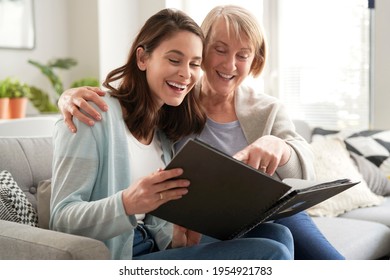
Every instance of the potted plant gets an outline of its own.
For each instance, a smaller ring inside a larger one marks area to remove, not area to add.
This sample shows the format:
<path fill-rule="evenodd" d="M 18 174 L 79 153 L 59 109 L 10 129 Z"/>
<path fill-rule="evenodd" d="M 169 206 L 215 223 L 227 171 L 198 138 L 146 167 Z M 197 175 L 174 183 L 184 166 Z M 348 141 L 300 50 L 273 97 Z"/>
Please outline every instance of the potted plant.
<path fill-rule="evenodd" d="M 29 63 L 39 69 L 44 76 L 48 78 L 58 98 L 64 90 L 64 86 L 62 81 L 59 75 L 55 73 L 55 69 L 61 69 L 66 70 L 71 68 L 77 65 L 77 61 L 72 58 L 60 58 L 51 60 L 44 64 L 34 60 L 28 60 L 28 64 Z M 45 91 L 34 86 L 30 86 L 30 100 L 36 109 L 37 108 L 41 113 L 54 112 L 58 112 L 58 108 L 56 105 L 57 99 L 53 103 L 49 93 Z M 99 87 L 99 82 L 96 78 L 90 77 L 86 77 L 73 82 L 70 87 L 91 86 Z"/>
<path fill-rule="evenodd" d="M 26 110 L 28 99 L 30 92 L 30 87 L 16 79 L 7 78 L 0 83 L 2 95 L 9 97 L 8 108 L 8 118 L 21 118 L 26 116 Z"/>

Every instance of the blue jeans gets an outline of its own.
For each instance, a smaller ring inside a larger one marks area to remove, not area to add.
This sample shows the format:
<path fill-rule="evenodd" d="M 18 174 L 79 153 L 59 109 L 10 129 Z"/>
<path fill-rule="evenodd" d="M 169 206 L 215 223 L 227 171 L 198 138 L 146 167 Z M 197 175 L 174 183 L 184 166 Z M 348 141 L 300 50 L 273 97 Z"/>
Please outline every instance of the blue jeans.
<path fill-rule="evenodd" d="M 286 227 L 274 223 L 266 222 L 268 223 L 263 223 L 254 228 L 240 238 L 254 238 L 269 239 L 285 245 L 292 256 L 294 256 L 294 244 L 290 230 L 286 230 Z M 208 236 L 203 236 L 201 243 L 215 242 L 220 240 L 212 238 Z"/>
<path fill-rule="evenodd" d="M 294 258 L 298 260 L 344 260 L 345 258 L 334 248 L 320 231 L 311 218 L 306 212 L 301 212 L 292 216 L 275 220 L 274 222 L 288 227 L 293 235 L 295 252 Z"/>
<path fill-rule="evenodd" d="M 152 238 L 144 227 L 140 226 L 135 230 L 133 249 L 133 259 L 148 259 L 191 260 L 237 260 L 241 259 L 246 260 L 287 260 L 292 259 L 293 254 L 292 252 L 293 242 L 291 234 L 287 228 L 280 225 L 270 223 L 265 227 L 264 231 L 272 232 L 281 239 L 283 243 L 273 239 L 253 237 L 249 235 L 244 238 L 240 238 L 232 240 L 222 241 L 206 237 L 202 240 L 200 244 L 194 246 L 163 250 L 158 250 Z"/>

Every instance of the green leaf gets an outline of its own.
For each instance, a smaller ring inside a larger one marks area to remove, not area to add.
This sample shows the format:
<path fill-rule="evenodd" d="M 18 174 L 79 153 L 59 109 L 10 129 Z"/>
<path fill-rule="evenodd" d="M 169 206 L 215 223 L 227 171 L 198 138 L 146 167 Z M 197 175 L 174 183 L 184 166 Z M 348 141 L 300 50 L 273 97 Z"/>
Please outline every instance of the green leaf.
<path fill-rule="evenodd" d="M 63 84 L 60 78 L 54 71 L 55 68 L 64 69 L 68 69 L 78 64 L 74 58 L 61 58 L 59 59 L 54 59 L 48 62 L 46 65 L 36 61 L 32 60 L 28 60 L 28 63 L 38 68 L 49 80 L 51 84 L 58 96 L 62 94 L 64 90 Z M 31 94 L 30 96 L 30 100 L 37 109 L 41 112 L 58 112 L 57 106 L 50 101 L 49 94 L 35 87 L 30 87 Z M 99 87 L 99 81 L 94 78 L 86 78 L 75 81 L 70 87 L 91 86 Z"/>
<path fill-rule="evenodd" d="M 70 87 L 73 88 L 85 86 L 97 87 L 101 86 L 100 85 L 99 81 L 95 78 L 91 77 L 86 77 L 88 78 L 83 78 L 75 81 L 72 83 Z"/>
<path fill-rule="evenodd" d="M 37 110 L 39 110 L 39 112 L 59 112 L 59 110 L 57 106 L 51 102 L 50 98 L 48 93 L 43 91 L 40 89 L 33 86 L 31 86 L 30 89 L 30 94 L 29 99 Z"/>
<path fill-rule="evenodd" d="M 51 66 L 44 65 L 36 61 L 30 60 L 28 60 L 29 63 L 35 66 L 40 69 L 43 74 L 48 78 L 54 89 L 58 95 L 59 96 L 61 95 L 64 90 L 63 89 L 63 84 L 61 80 L 58 75 L 55 74 L 51 67 Z"/>
<path fill-rule="evenodd" d="M 53 68 L 69 69 L 72 67 L 77 65 L 77 61 L 75 59 L 71 58 L 65 58 L 63 59 L 57 59 L 49 61 L 49 62 L 47 65 L 48 67 Z"/>

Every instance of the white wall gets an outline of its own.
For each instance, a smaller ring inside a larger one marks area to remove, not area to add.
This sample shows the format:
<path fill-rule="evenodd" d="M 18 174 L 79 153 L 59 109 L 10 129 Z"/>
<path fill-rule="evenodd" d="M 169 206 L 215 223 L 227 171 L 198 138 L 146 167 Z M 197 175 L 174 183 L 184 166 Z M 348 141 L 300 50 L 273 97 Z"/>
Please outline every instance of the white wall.
<path fill-rule="evenodd" d="M 390 116 L 389 112 L 390 108 L 390 57 L 389 53 L 390 49 L 390 1 L 386 0 L 376 0 L 375 19 L 375 36 L 374 59 L 374 64 L 373 111 L 373 128 L 380 129 L 390 129 Z"/>
<path fill-rule="evenodd" d="M 111 0 L 98 0 L 99 30 L 99 41 L 100 53 L 99 57 L 100 63 L 100 79 L 104 80 L 108 72 L 123 65 L 126 61 L 133 40 L 143 23 L 152 15 L 165 7 L 165 1 L 159 0 L 146 0 L 140 1 L 118 0 L 113 1 Z"/>
<path fill-rule="evenodd" d="M 69 56 L 74 58 L 78 61 L 78 65 L 69 71 L 70 80 L 74 81 L 81 78 L 88 77 L 92 77 L 99 78 L 99 41 L 98 18 L 98 4 L 96 0 L 65 0 L 68 4 L 68 14 L 66 23 L 68 27 L 68 46 Z"/>
<path fill-rule="evenodd" d="M 34 0 L 34 13 L 36 37 L 35 38 L 35 48 L 31 50 L 0 49 L 0 80 L 9 76 L 17 78 L 24 82 L 41 88 L 55 95 L 47 78 L 43 76 L 38 69 L 26 62 L 30 59 L 45 63 L 49 60 L 55 58 L 59 58 L 72 57 L 78 59 L 78 65 L 68 70 L 58 72 L 62 79 L 65 87 L 69 85 L 71 81 L 87 76 L 91 76 L 98 77 L 99 62 L 98 57 L 97 3 L 96 0 Z M 29 105 L 28 110 L 28 114 L 36 114 L 37 112 L 33 106 Z"/>

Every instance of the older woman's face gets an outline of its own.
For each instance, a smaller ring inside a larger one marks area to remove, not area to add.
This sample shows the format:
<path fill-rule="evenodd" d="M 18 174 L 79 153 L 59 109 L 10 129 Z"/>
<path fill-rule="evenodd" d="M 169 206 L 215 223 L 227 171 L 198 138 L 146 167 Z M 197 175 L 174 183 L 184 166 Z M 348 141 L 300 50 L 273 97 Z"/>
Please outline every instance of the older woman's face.
<path fill-rule="evenodd" d="M 205 84 L 203 86 L 207 89 L 219 94 L 228 94 L 233 93 L 236 89 L 250 73 L 251 67 L 254 57 L 254 49 L 249 39 L 243 36 L 241 40 L 237 40 L 232 31 L 229 35 L 224 19 L 219 19 L 212 27 L 210 38 L 205 50 L 205 55 L 203 59 L 204 80 Z"/>

